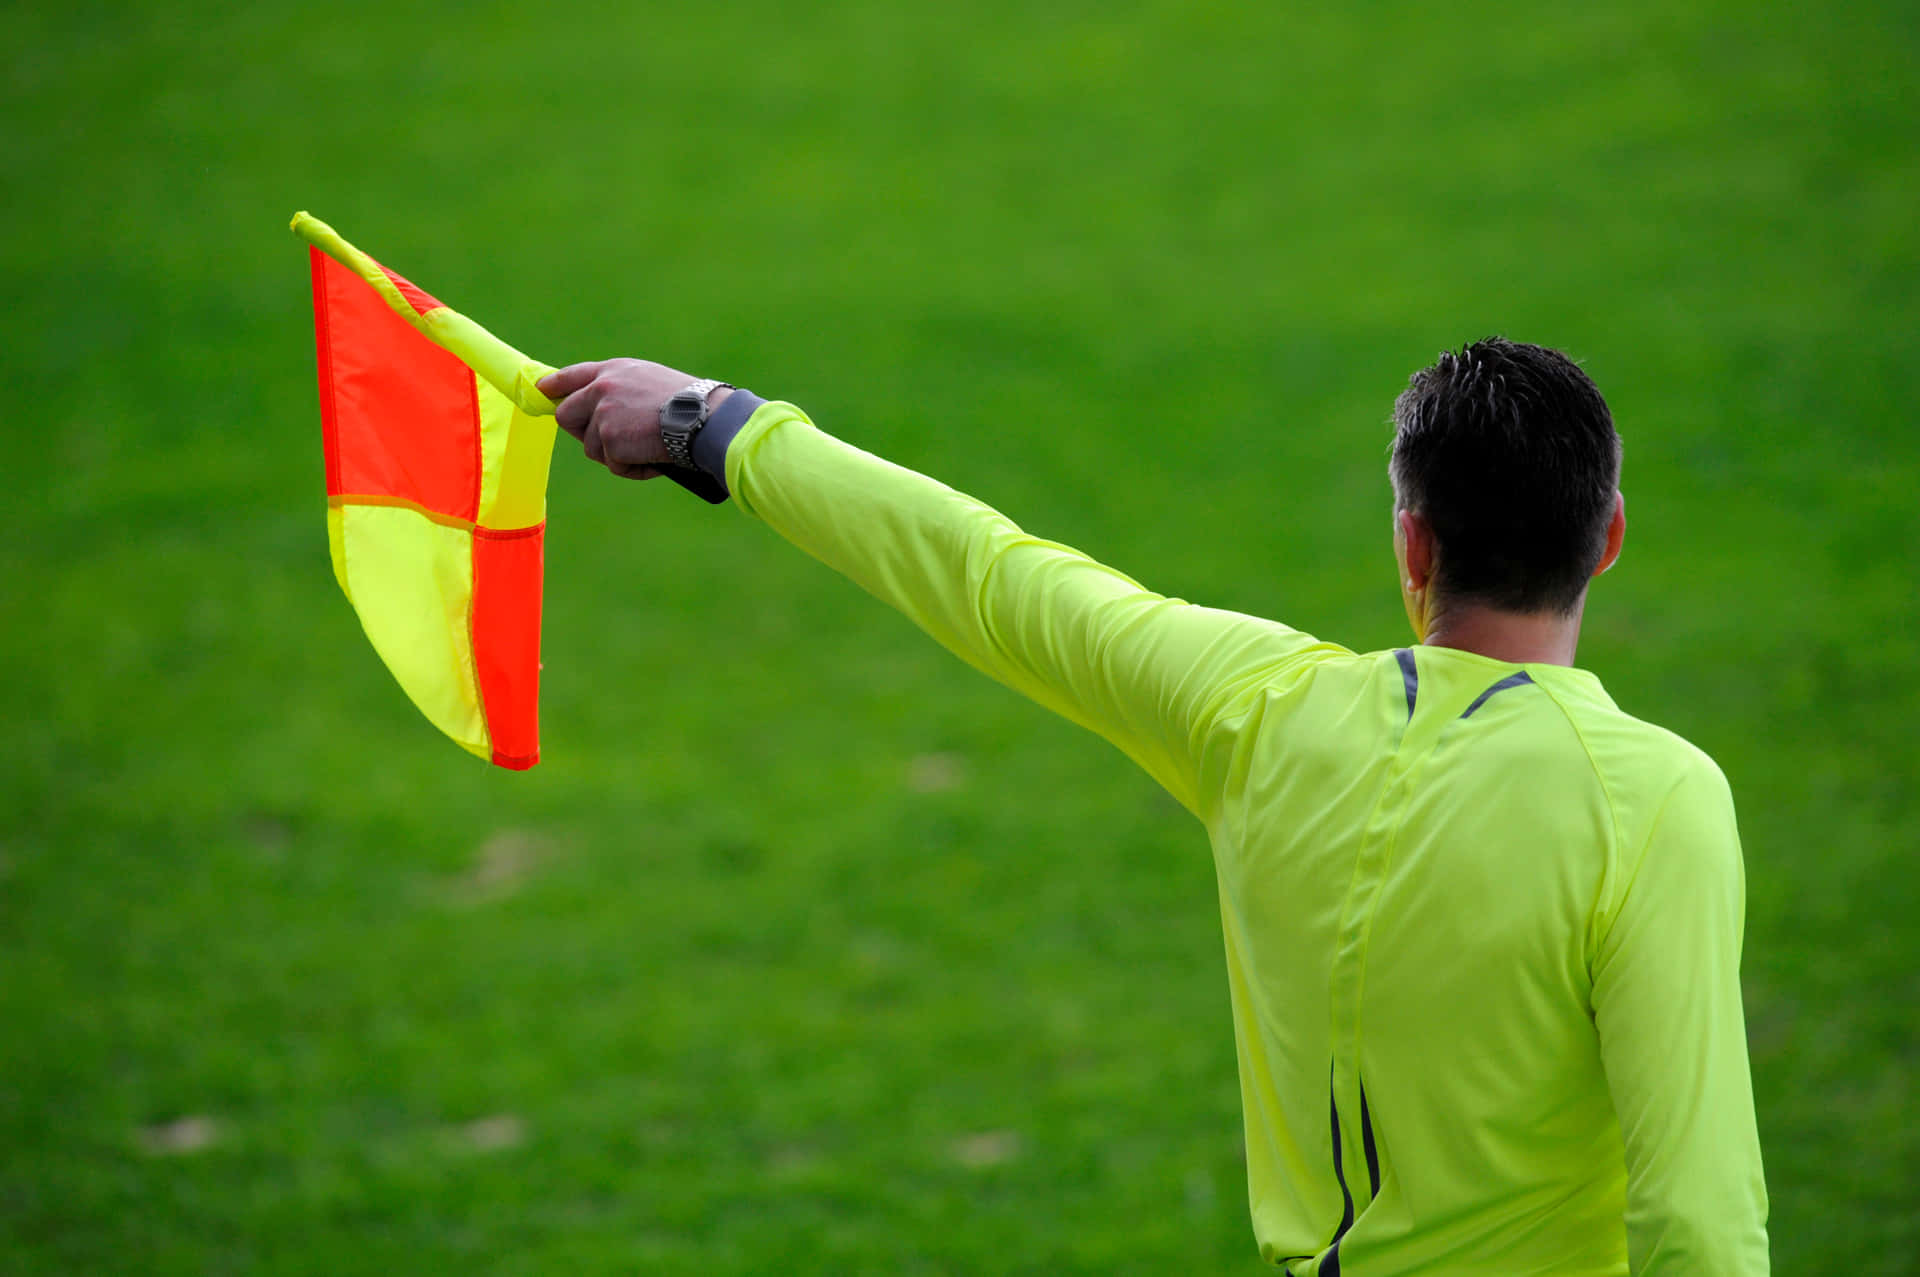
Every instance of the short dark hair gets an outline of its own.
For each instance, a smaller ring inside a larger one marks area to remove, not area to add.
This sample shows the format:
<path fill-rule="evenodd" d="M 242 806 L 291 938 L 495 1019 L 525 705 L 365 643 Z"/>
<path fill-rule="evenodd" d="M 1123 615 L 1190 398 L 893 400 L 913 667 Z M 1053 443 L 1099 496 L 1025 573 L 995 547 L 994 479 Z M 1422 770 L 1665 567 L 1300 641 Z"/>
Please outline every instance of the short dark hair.
<path fill-rule="evenodd" d="M 1517 612 L 1572 611 L 1603 556 L 1619 478 L 1621 447 L 1608 407 L 1595 385 L 1569 357 L 1554 349 L 1489 337 L 1440 356 L 1435 364 L 1414 374 L 1394 406 L 1395 438 L 1389 470 L 1399 505 L 1428 519 L 1438 547 L 1434 589 L 1443 595 Z"/>

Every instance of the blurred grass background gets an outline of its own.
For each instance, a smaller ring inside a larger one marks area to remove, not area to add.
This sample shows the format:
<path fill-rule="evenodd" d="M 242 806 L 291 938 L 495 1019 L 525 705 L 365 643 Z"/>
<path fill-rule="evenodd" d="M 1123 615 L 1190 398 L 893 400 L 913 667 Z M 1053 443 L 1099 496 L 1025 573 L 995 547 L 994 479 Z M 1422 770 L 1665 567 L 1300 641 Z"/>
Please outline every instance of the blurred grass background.
<path fill-rule="evenodd" d="M 1114 754 L 989 684 L 739 515 L 557 457 L 549 534 L 542 767 L 520 776 L 483 767 L 431 733 L 377 663 L 328 571 L 304 251 L 283 226 L 300 206 L 549 362 L 635 352 L 795 400 L 844 437 L 953 482 L 1170 593 L 1283 618 L 1361 649 L 1405 641 L 1387 548 L 1386 412 L 1404 377 L 1440 349 L 1494 331 L 1570 349 L 1607 392 L 1627 442 L 1628 553 L 1596 593 L 1582 655 L 1625 708 L 1683 732 L 1722 762 L 1740 801 L 1749 870 L 1747 1009 L 1780 1272 L 1906 1275 L 1920 1246 L 1920 936 L 1914 370 L 1920 351 L 1920 18 L 1910 3 L 1606 4 L 1569 8 L 1179 4 L 775 5 L 95 4 L 0 7 L 0 340 L 8 482 L 0 520 L 0 1271 L 27 1273 L 1252 1273 L 1234 1067 L 1210 867 L 1202 833 Z"/>

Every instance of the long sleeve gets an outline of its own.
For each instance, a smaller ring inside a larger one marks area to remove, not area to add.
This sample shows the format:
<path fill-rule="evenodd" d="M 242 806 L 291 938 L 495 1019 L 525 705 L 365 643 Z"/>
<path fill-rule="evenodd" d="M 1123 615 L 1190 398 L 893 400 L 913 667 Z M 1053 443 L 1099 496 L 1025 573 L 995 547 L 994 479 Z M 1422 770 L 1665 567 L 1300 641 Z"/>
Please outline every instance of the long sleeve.
<path fill-rule="evenodd" d="M 787 539 L 894 607 L 973 667 L 1117 745 L 1191 811 L 1206 819 L 1199 775 L 1212 727 L 1288 666 L 1345 651 L 1277 623 L 1164 598 L 1072 549 L 1033 537 L 994 510 L 936 481 L 858 450 L 818 431 L 797 407 L 777 402 L 761 405 L 726 449 L 726 483 L 742 506 Z"/>
<path fill-rule="evenodd" d="M 1744 909 L 1744 876 L 1731 798 L 1719 771 L 1701 757 L 1667 795 L 1594 957 L 1593 1005 L 1606 1073 L 1625 1143 L 1628 1178 L 1628 1234 L 1631 1269 L 1636 1274 L 1759 1274 L 1768 1271 L 1767 1202 L 1752 1094 L 1739 975 Z"/>

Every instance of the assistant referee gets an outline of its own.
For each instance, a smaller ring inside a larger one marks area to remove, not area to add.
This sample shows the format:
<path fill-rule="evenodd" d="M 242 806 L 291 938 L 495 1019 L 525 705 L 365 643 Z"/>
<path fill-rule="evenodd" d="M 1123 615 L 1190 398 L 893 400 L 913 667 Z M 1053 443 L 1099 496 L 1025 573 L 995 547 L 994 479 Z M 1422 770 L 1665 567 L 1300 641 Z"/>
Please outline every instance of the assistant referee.
<path fill-rule="evenodd" d="M 1714 762 L 1683 739 L 1619 711 L 1595 676 L 1573 665 L 1588 583 L 1618 556 L 1625 525 L 1618 436 L 1600 392 L 1571 360 L 1551 349 L 1490 338 L 1416 373 L 1394 407 L 1394 547 L 1417 646 L 1361 655 L 1280 623 L 1165 598 L 1071 549 L 1036 538 L 972 498 L 822 434 L 797 407 L 634 359 L 572 365 L 540 384 L 589 458 L 621 476 L 703 482 L 911 619 L 974 667 L 1113 742 L 1205 824 L 1215 854 L 1242 1089 L 1252 1218 L 1263 1259 L 1293 1275 L 1765 1273 L 1767 1203 L 1751 1091 L 1740 986 L 1745 882 L 1730 791 Z"/>

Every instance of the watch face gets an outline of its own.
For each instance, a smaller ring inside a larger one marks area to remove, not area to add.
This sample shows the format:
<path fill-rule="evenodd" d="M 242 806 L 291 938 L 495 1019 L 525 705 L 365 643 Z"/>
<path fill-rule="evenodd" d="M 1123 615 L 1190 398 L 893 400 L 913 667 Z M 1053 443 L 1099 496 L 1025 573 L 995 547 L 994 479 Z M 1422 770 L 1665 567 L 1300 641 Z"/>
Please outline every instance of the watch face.
<path fill-rule="evenodd" d="M 661 420 L 663 427 L 687 428 L 698 423 L 705 403 L 704 396 L 683 392 L 674 394 L 662 409 Z"/>

